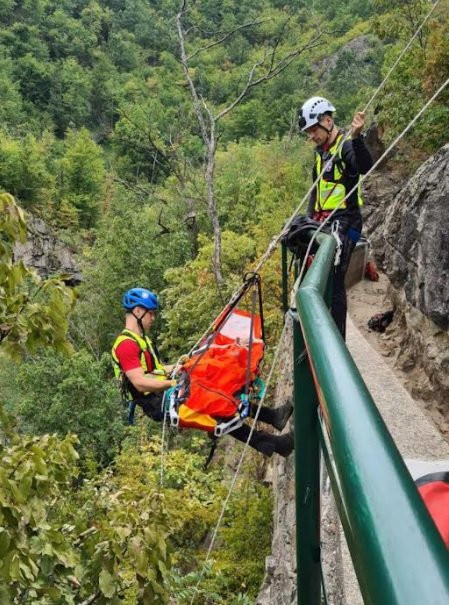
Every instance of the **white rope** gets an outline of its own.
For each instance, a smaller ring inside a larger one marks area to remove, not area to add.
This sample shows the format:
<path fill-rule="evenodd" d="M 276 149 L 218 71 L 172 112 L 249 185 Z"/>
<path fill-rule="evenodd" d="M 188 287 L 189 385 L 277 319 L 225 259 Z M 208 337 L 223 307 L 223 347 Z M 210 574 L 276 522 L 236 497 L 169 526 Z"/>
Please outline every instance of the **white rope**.
<path fill-rule="evenodd" d="M 249 435 L 245 443 L 238 463 L 229 488 L 227 495 L 223 503 L 219 517 L 213 532 L 211 540 L 201 572 L 200 577 L 195 587 L 190 605 L 193 604 L 200 583 L 203 577 L 205 568 L 210 558 L 218 533 L 221 524 L 234 488 L 242 465 L 259 416 L 260 411 L 273 375 L 274 369 L 276 367 L 287 323 L 284 324 L 275 352 L 272 364 L 267 378 L 265 391 L 259 401 L 256 412 L 254 416 Z"/>
<path fill-rule="evenodd" d="M 161 441 L 160 464 L 160 487 L 163 488 L 164 474 L 164 453 L 165 441 L 166 421 L 165 398 L 165 393 L 162 403 L 162 413 L 163 413 Z"/>
<path fill-rule="evenodd" d="M 449 82 L 449 78 L 438 90 L 376 162 L 368 172 L 360 178 L 359 183 L 352 189 L 319 227 L 315 232 L 309 244 L 298 280 L 300 284 L 304 271 L 307 257 L 310 251 L 313 242 L 318 234 L 346 199 L 357 189 L 359 185 L 379 164 L 383 159 L 407 132 Z M 201 574 L 195 589 L 196 594 L 198 587 L 204 574 L 204 567 L 208 561 L 230 498 L 233 490 L 260 412 L 261 407 L 267 391 L 266 390 L 259 403 L 249 435 L 244 447 L 226 498 L 223 504 L 221 512 L 213 533 Z M 288 231 L 294 219 L 308 200 L 312 192 L 324 174 L 327 163 L 323 163 L 323 168 L 279 234 L 272 239 L 266 251 L 260 259 L 253 272 L 258 273 L 268 259 L 275 251 L 281 239 Z M 438 5 L 441 0 L 437 0 L 396 60 L 381 83 L 377 88 L 363 109 L 363 113 L 365 113 L 384 86 L 394 70 Z M 222 313 L 223 309 L 191 348 L 189 356 L 212 329 Z M 285 323 L 275 354 L 266 385 L 268 389 L 280 349 L 280 345 L 285 329 Z M 351 136 L 352 128 L 341 138 L 334 153 L 330 156 L 330 160 L 337 156 L 346 141 Z M 229 299 L 227 306 L 241 293 L 243 285 Z M 182 364 L 180 357 L 175 368 L 175 373 Z M 161 486 L 163 477 L 162 456 L 161 451 Z M 195 593 L 190 601 L 192 605 L 195 597 Z"/>
<path fill-rule="evenodd" d="M 359 186 L 375 169 L 410 129 L 424 112 L 436 98 L 446 87 L 449 83 L 449 77 L 440 87 L 402 131 L 373 165 L 367 173 L 361 176 L 358 182 L 345 196 L 337 206 L 319 226 L 313 234 L 306 251 L 299 276 L 299 282 L 301 282 L 306 266 L 307 258 L 310 252 L 312 246 L 318 234 L 323 228 L 332 218 L 351 194 L 357 190 Z"/>
<path fill-rule="evenodd" d="M 326 169 L 325 163 L 323 163 L 323 169 L 312 184 L 278 235 L 272 238 L 265 252 L 261 257 L 253 272 L 258 273 L 268 259 L 273 254 L 282 238 L 288 231 L 294 219 L 302 209 L 322 177 Z M 436 8 L 439 4 L 441 0 L 436 0 L 432 7 L 397 58 L 382 81 L 366 104 L 361 112 L 365 113 L 379 93 L 383 88 L 398 64 L 428 20 Z M 191 348 L 188 354 L 189 355 L 193 352 L 212 329 L 223 311 L 221 311 L 196 342 Z M 339 153 L 343 145 L 353 132 L 351 127 L 340 141 L 334 153 L 329 157 L 329 161 L 333 160 Z M 230 298 L 225 308 L 238 296 L 242 289 L 241 286 Z M 182 364 L 180 357 L 176 364 L 175 371 L 178 371 Z"/>

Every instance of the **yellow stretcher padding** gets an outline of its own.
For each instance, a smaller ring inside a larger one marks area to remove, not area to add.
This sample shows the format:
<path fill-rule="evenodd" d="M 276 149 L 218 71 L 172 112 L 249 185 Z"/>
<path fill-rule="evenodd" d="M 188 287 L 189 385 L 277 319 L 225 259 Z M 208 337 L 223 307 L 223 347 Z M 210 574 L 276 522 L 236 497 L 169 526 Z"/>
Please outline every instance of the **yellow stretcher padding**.
<path fill-rule="evenodd" d="M 186 423 L 193 424 L 206 428 L 213 429 L 217 426 L 217 422 L 214 418 L 207 414 L 200 413 L 190 408 L 184 404 L 179 405 L 178 415 L 180 420 Z"/>

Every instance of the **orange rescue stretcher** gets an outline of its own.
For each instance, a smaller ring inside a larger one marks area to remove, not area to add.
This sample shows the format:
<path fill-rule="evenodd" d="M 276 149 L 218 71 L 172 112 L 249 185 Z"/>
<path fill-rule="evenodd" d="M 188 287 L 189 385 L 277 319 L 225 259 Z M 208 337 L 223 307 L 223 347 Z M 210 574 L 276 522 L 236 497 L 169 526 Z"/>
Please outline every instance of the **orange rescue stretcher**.
<path fill-rule="evenodd" d="M 182 428 L 195 428 L 206 431 L 217 437 L 223 436 L 239 427 L 250 413 L 250 405 L 264 395 L 265 386 L 259 375 L 259 366 L 264 354 L 263 317 L 252 312 L 234 308 L 216 321 L 214 330 L 191 355 L 188 361 L 182 366 L 178 384 L 171 394 L 168 407 L 171 426 Z"/>

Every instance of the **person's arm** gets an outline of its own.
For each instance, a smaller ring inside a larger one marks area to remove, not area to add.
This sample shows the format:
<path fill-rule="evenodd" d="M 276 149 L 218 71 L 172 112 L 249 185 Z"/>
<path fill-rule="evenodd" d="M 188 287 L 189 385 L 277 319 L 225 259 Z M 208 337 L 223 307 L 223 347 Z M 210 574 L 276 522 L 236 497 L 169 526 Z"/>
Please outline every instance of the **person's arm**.
<path fill-rule="evenodd" d="M 373 163 L 370 153 L 366 147 L 364 141 L 363 136 L 360 136 L 344 143 L 341 156 L 345 166 L 345 171 L 349 177 L 356 177 L 361 174 L 364 174 L 369 171 Z"/>
<path fill-rule="evenodd" d="M 343 146 L 342 151 L 342 158 L 347 170 L 348 176 L 354 177 L 360 174 L 364 174 L 368 172 L 373 164 L 370 152 L 365 145 L 364 139 L 361 133 L 365 123 L 364 112 L 356 112 L 351 125 L 351 141 L 346 141 Z"/>
<path fill-rule="evenodd" d="M 145 375 L 143 368 L 140 366 L 125 372 L 127 377 L 136 389 L 140 392 L 160 392 L 176 385 L 176 380 L 161 380 L 152 378 L 148 375 Z"/>
<path fill-rule="evenodd" d="M 175 384 L 175 381 L 169 380 L 161 380 L 156 378 L 150 374 L 145 374 L 144 370 L 141 364 L 140 358 L 141 352 L 137 343 L 130 339 L 126 339 L 117 347 L 116 354 L 121 368 L 134 387 L 140 392 L 158 392 L 163 391 Z"/>

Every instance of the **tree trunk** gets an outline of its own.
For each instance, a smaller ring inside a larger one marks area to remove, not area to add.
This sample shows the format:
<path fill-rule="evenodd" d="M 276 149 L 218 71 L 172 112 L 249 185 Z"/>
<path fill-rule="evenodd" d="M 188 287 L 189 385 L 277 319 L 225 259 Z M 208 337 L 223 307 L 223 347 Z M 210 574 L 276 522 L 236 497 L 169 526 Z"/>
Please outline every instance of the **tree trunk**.
<path fill-rule="evenodd" d="M 214 249 L 212 261 L 215 279 L 218 286 L 222 285 L 223 279 L 221 268 L 221 228 L 219 222 L 214 190 L 214 181 L 215 159 L 216 146 L 215 129 L 215 121 L 211 118 L 210 129 L 211 127 L 209 142 L 207 149 L 207 156 L 205 172 L 205 178 L 207 189 L 208 212 L 212 224 L 214 237 Z"/>

